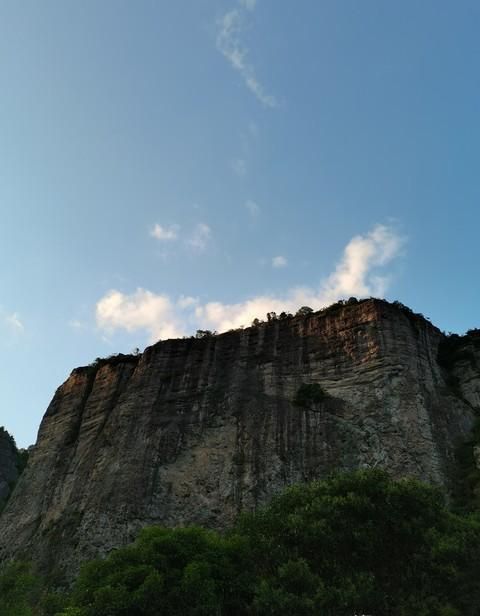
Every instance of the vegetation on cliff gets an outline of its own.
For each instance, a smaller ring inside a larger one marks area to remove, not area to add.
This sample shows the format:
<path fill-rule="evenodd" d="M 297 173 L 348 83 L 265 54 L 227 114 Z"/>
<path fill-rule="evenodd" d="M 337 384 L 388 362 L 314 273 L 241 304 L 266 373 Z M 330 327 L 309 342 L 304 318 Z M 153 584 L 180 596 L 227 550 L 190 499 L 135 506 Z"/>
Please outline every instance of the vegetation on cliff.
<path fill-rule="evenodd" d="M 3 426 L 0 426 L 0 513 L 5 506 L 7 501 L 11 494 L 18 478 L 25 468 L 28 458 L 28 451 L 24 449 L 18 449 L 14 438 Z"/>
<path fill-rule="evenodd" d="M 459 445 L 456 452 L 456 457 L 457 467 L 453 495 L 456 506 L 460 511 L 480 511 L 480 418 L 477 418 L 468 439 Z"/>
<path fill-rule="evenodd" d="M 266 508 L 241 517 L 233 530 L 225 535 L 195 527 L 174 529 L 155 527 L 144 529 L 133 545 L 113 551 L 106 559 L 86 563 L 69 594 L 46 593 L 25 564 L 11 563 L 0 576 L 0 616 L 60 615 L 65 616 L 158 616 L 165 613 L 171 616 L 291 616 L 351 616 L 356 613 L 378 616 L 474 616 L 480 611 L 480 520 L 450 513 L 439 490 L 413 480 L 394 481 L 383 471 L 371 470 L 333 476 L 326 480 L 289 488 Z"/>

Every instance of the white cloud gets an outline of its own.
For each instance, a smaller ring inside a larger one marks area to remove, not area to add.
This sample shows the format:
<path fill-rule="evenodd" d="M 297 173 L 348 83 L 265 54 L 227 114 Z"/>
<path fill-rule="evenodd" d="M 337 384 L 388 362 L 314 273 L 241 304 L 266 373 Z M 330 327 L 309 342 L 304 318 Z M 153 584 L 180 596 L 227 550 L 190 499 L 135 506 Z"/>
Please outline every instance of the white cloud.
<path fill-rule="evenodd" d="M 211 238 L 212 233 L 210 228 L 207 224 L 203 223 L 196 224 L 196 226 L 190 238 L 186 240 L 187 245 L 197 252 L 203 252 L 206 248 Z"/>
<path fill-rule="evenodd" d="M 378 224 L 368 234 L 355 236 L 347 245 L 340 260 L 332 273 L 317 287 L 299 287 L 288 290 L 282 295 L 261 295 L 236 303 L 209 302 L 202 305 L 197 298 L 182 295 L 176 302 L 166 295 L 158 295 L 140 288 L 129 296 L 113 289 L 97 302 L 96 317 L 98 327 L 108 333 L 122 329 L 131 332 L 139 330 L 146 331 L 152 341 L 161 338 L 176 337 L 196 329 L 212 329 L 222 331 L 250 324 L 254 318 L 263 318 L 267 312 L 295 312 L 300 306 L 307 305 L 317 309 L 349 296 L 367 297 L 372 296 L 383 296 L 388 286 L 389 278 L 385 274 L 381 275 L 378 270 L 386 266 L 399 255 L 404 241 L 392 228 Z"/>
<path fill-rule="evenodd" d="M 192 307 L 197 305 L 199 301 L 198 298 L 196 298 L 189 296 L 185 296 L 181 295 L 177 302 L 179 308 L 184 309 Z"/>
<path fill-rule="evenodd" d="M 197 319 L 203 326 L 220 331 L 250 324 L 255 317 L 262 318 L 268 311 L 283 312 L 295 312 L 300 306 L 305 305 L 318 309 L 334 302 L 341 298 L 352 296 L 366 297 L 371 296 L 383 296 L 388 286 L 388 277 L 378 275 L 375 269 L 386 265 L 399 254 L 403 241 L 391 228 L 378 224 L 373 230 L 364 236 L 356 236 L 347 244 L 342 257 L 334 271 L 318 288 L 300 287 L 288 290 L 283 296 L 265 295 L 234 304 L 223 304 L 219 302 L 212 302 L 202 306 L 197 306 L 195 313 Z"/>
<path fill-rule="evenodd" d="M 5 321 L 9 328 L 14 332 L 19 333 L 23 333 L 25 329 L 23 323 L 21 322 L 19 314 L 15 312 L 10 314 L 5 317 Z"/>
<path fill-rule="evenodd" d="M 250 121 L 248 124 L 248 134 L 253 138 L 257 138 L 259 134 L 259 130 L 257 125 L 254 121 Z"/>
<path fill-rule="evenodd" d="M 244 205 L 247 210 L 252 218 L 257 218 L 260 213 L 260 208 L 257 203 L 251 200 L 247 200 Z"/>
<path fill-rule="evenodd" d="M 172 225 L 169 227 L 163 227 L 159 224 L 157 222 L 150 231 L 150 235 L 156 239 L 162 241 L 167 241 L 176 240 L 178 237 L 178 232 L 179 228 L 178 225 Z"/>
<path fill-rule="evenodd" d="M 322 288 L 322 293 L 325 303 L 333 302 L 340 297 L 344 297 L 357 295 L 362 296 L 383 296 L 388 286 L 388 277 L 371 273 L 377 268 L 385 265 L 398 255 L 404 240 L 400 237 L 389 227 L 382 225 L 377 225 L 372 231 L 365 236 L 355 236 L 346 246 L 343 257 L 332 274 L 328 278 Z"/>
<path fill-rule="evenodd" d="M 268 93 L 256 77 L 254 67 L 247 61 L 248 49 L 241 43 L 241 36 L 243 28 L 243 16 L 246 10 L 251 11 L 255 8 L 256 0 L 240 0 L 241 7 L 232 10 L 223 15 L 218 21 L 218 29 L 216 42 L 217 48 L 227 60 L 235 70 L 239 72 L 246 86 L 263 105 L 267 107 L 274 108 L 278 104 L 274 96 Z"/>
<path fill-rule="evenodd" d="M 121 329 L 131 332 L 143 330 L 148 333 L 152 342 L 158 339 L 177 338 L 185 333 L 184 325 L 178 315 L 178 307 L 167 295 L 158 295 L 139 287 L 132 295 L 126 295 L 116 290 L 110 290 L 96 305 L 96 321 L 98 327 L 108 333 Z"/>
<path fill-rule="evenodd" d="M 281 268 L 286 267 L 287 263 L 287 259 L 283 256 L 279 255 L 272 258 L 272 267 L 275 268 Z"/>
<path fill-rule="evenodd" d="M 244 177 L 246 175 L 247 171 L 246 161 L 244 159 L 238 158 L 234 160 L 233 160 L 231 164 L 232 169 L 236 175 L 240 177 Z"/>

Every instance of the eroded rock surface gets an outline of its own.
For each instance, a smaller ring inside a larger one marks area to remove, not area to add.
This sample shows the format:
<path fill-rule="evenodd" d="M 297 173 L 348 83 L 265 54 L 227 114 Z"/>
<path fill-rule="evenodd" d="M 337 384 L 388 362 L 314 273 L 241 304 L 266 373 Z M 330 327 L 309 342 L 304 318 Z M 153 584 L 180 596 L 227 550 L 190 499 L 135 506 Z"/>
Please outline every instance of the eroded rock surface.
<path fill-rule="evenodd" d="M 81 562 L 132 540 L 140 527 L 151 524 L 181 525 L 194 523 L 214 527 L 227 527 L 241 510 L 258 507 L 286 485 L 324 476 L 332 470 L 379 466 L 398 476 L 410 475 L 448 487 L 457 442 L 465 437 L 472 425 L 475 407 L 480 407 L 479 372 L 462 373 L 462 396 L 450 384 L 451 373 L 437 363 L 438 345 L 444 336 L 426 320 L 380 300 L 368 300 L 308 316 L 274 320 L 259 326 L 202 339 L 168 340 L 147 348 L 140 357 L 123 356 L 94 367 L 76 369 L 56 393 L 44 417 L 30 461 L 0 521 L 0 559 L 14 555 L 31 557 L 45 570 L 71 576 Z M 319 383 L 330 396 L 317 409 L 301 409 L 291 404 L 301 383 Z"/>

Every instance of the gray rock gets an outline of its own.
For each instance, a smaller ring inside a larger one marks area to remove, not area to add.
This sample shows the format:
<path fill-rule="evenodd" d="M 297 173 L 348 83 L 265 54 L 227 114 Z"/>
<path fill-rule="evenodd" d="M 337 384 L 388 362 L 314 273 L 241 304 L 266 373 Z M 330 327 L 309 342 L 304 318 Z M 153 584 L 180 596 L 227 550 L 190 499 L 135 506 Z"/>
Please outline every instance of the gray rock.
<path fill-rule="evenodd" d="M 0 521 L 0 560 L 13 556 L 33 558 L 43 570 L 73 576 L 81 561 L 105 553 L 132 540 L 142 526 L 154 524 L 173 525 L 199 524 L 217 528 L 230 526 L 240 511 L 258 508 L 286 485 L 326 476 L 331 470 L 376 467 L 386 468 L 395 476 L 413 476 L 449 488 L 456 444 L 467 436 L 480 403 L 480 370 L 458 375 L 463 396 L 452 390 L 436 358 L 442 333 L 428 322 L 383 301 L 369 300 L 316 314 L 276 320 L 251 328 L 199 339 L 169 340 L 148 347 L 140 357 L 126 356 L 94 367 L 76 369 L 57 391 L 45 415 L 27 467 Z M 319 383 L 330 396 L 315 409 L 302 409 L 291 404 L 301 383 Z"/>

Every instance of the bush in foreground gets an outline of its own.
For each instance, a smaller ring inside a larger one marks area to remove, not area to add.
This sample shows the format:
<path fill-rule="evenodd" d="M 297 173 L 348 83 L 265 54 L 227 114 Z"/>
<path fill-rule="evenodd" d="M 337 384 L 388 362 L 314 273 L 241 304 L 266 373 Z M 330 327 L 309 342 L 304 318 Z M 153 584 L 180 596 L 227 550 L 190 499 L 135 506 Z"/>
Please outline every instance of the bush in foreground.
<path fill-rule="evenodd" d="M 336 475 L 326 480 L 289 488 L 267 507 L 255 513 L 242 516 L 233 530 L 225 535 L 197 528 L 169 529 L 154 527 L 143 530 L 134 545 L 114 551 L 108 558 L 86 563 L 65 602 L 66 608 L 56 611 L 63 616 L 350 616 L 357 614 L 381 616 L 478 616 L 480 612 L 480 524 L 477 518 L 450 513 L 439 490 L 413 480 L 394 481 L 383 472 L 375 470 Z M 11 601 L 9 611 L 0 611 L 0 616 L 29 616 L 35 614 L 55 614 L 53 610 L 28 604 L 28 596 L 19 592 L 19 612 Z"/>

